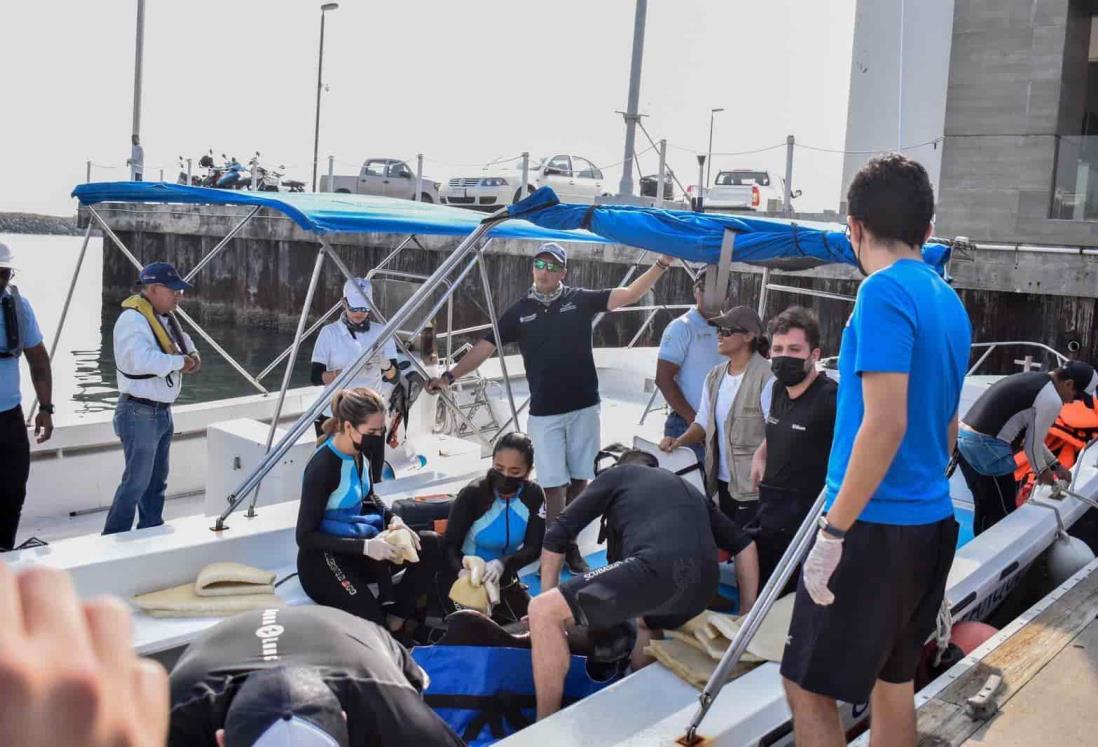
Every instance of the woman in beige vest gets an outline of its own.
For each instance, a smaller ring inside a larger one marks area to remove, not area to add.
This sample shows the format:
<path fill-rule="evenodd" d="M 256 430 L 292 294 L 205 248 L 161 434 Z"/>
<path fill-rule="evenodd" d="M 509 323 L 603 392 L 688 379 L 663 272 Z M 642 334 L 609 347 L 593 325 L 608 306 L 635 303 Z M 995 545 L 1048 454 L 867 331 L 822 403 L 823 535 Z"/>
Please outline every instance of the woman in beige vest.
<path fill-rule="evenodd" d="M 742 527 L 754 517 L 758 503 L 758 494 L 751 478 L 752 455 L 765 438 L 765 414 L 771 389 L 767 385 L 772 375 L 768 360 L 764 356 L 769 345 L 762 335 L 762 322 L 757 313 L 747 306 L 738 306 L 709 321 L 718 330 L 718 352 L 728 359 L 712 369 L 706 377 L 702 399 L 695 419 L 686 433 L 677 438 L 665 437 L 659 446 L 665 451 L 702 442 L 706 444 L 705 467 L 707 493 L 712 496 L 717 494 L 722 511 Z"/>

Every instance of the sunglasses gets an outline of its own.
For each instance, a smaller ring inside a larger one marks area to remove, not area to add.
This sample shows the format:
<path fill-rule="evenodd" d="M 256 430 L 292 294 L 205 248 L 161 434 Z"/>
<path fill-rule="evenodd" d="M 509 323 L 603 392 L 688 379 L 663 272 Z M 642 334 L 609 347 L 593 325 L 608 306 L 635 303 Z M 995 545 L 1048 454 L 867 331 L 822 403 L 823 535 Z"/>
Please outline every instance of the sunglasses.
<path fill-rule="evenodd" d="M 540 259 L 535 259 L 533 262 L 533 267 L 538 270 L 547 270 L 551 272 L 561 272 L 565 269 L 564 265 Z"/>
<path fill-rule="evenodd" d="M 717 327 L 716 331 L 718 337 L 727 337 L 736 334 L 749 334 L 748 330 L 741 328 L 737 328 Z"/>
<path fill-rule="evenodd" d="M 369 307 L 360 307 L 348 306 L 347 308 L 349 312 L 354 313 L 369 313 Z"/>

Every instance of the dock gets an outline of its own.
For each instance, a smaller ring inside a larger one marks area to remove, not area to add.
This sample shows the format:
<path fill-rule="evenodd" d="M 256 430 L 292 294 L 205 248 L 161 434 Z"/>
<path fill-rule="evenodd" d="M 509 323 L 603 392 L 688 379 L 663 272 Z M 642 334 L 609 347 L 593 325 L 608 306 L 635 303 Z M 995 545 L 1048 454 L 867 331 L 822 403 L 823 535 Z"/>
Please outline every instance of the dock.
<path fill-rule="evenodd" d="M 1098 560 L 1093 561 L 943 676 L 917 695 L 919 747 L 944 745 L 974 747 L 1020 747 L 1024 745 L 1081 745 L 1098 743 L 1098 711 L 1095 707 L 1098 677 Z M 998 710 L 987 721 L 970 718 L 966 704 L 996 672 L 1002 676 L 1002 684 L 994 696 Z"/>

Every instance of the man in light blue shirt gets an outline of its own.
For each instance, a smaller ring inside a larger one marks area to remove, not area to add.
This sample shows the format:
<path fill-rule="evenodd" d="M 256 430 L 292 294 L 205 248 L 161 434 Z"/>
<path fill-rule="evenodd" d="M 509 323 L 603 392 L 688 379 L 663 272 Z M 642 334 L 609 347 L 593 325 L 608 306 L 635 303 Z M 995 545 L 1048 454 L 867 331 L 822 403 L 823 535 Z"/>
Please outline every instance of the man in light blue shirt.
<path fill-rule="evenodd" d="M 28 436 L 21 404 L 20 370 L 19 357 L 25 354 L 40 404 L 35 423 L 36 442 L 42 443 L 52 435 L 52 384 L 48 353 L 30 304 L 10 282 L 15 273 L 11 249 L 0 242 L 0 474 L 4 475 L 0 481 L 0 552 L 13 549 L 25 495 L 30 462 Z"/>
<path fill-rule="evenodd" d="M 717 349 L 716 329 L 709 324 L 702 312 L 705 269 L 696 276 L 693 288 L 696 306 L 670 322 L 664 330 L 659 349 L 656 376 L 656 383 L 671 409 L 664 426 L 664 436 L 676 438 L 684 434 L 694 420 L 701 400 L 705 376 L 723 360 Z M 704 458 L 704 444 L 691 445 L 701 462 Z"/>

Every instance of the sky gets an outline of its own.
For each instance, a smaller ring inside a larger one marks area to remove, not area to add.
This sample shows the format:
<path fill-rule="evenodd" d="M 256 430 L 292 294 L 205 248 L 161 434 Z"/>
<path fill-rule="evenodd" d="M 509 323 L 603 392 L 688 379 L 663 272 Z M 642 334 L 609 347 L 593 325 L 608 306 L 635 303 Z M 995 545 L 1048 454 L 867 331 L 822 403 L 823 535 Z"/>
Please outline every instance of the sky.
<path fill-rule="evenodd" d="M 635 0 L 496 0 L 371 2 L 344 0 L 327 17 L 319 171 L 326 174 L 328 154 L 336 156 L 336 173 L 355 173 L 365 157 L 425 158 L 424 176 L 437 180 L 481 173 L 482 163 L 528 151 L 535 157 L 570 151 L 604 168 L 614 186 L 620 178 L 625 136 L 621 111 L 626 106 Z M 784 143 L 787 133 L 816 148 L 842 150 L 845 136 L 855 0 L 653 0 L 649 1 L 639 107 L 651 138 L 669 140 L 668 162 L 685 185 L 697 181 L 696 154 L 707 149 L 710 109 L 717 107 L 713 141 L 713 171 L 723 168 L 767 168 L 774 176 L 784 172 L 785 148 L 743 153 Z M 295 0 L 147 0 L 146 7 L 141 133 L 147 178 L 175 180 L 180 155 L 196 160 L 209 149 L 245 160 L 258 149 L 265 164 L 286 164 L 289 178 L 311 181 L 320 2 Z M 84 179 L 88 160 L 94 181 L 126 179 L 132 117 L 136 0 L 13 0 L 0 6 L 0 210 L 71 214 L 76 208 L 68 193 Z M 843 157 L 836 153 L 796 149 L 793 186 L 803 191 L 797 210 L 835 209 L 838 204 Z M 655 150 L 639 155 L 643 174 L 658 171 Z M 650 146 L 639 131 L 637 152 Z"/>

